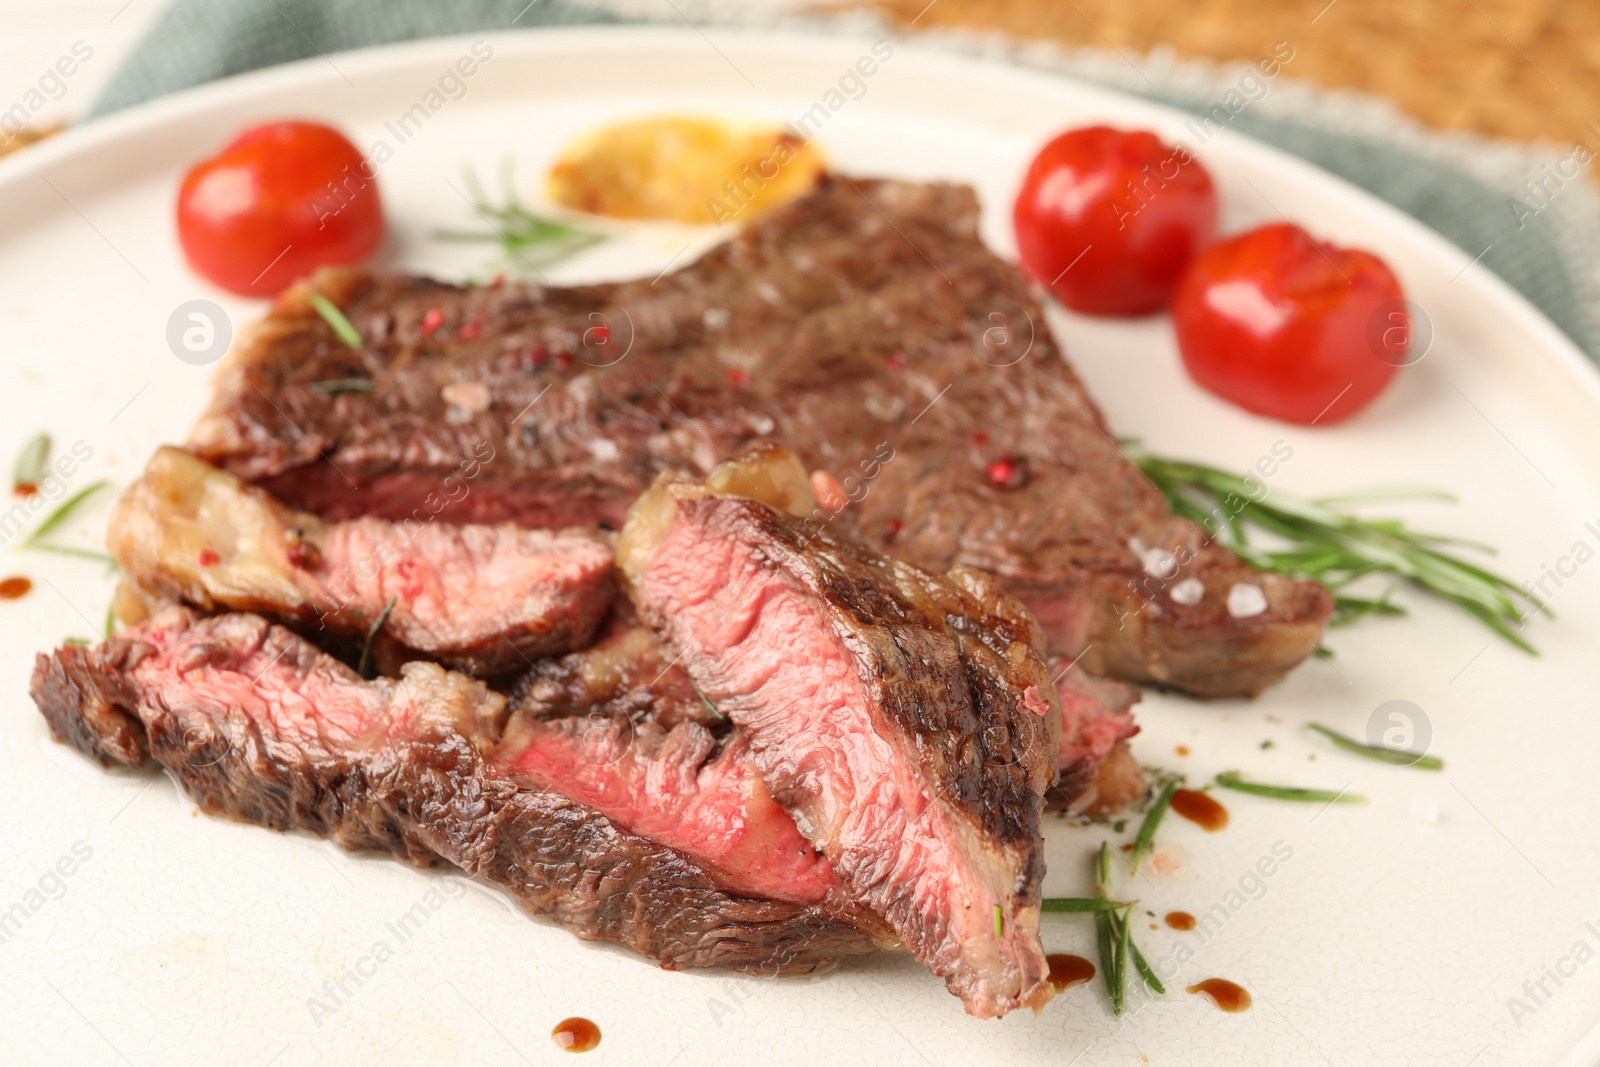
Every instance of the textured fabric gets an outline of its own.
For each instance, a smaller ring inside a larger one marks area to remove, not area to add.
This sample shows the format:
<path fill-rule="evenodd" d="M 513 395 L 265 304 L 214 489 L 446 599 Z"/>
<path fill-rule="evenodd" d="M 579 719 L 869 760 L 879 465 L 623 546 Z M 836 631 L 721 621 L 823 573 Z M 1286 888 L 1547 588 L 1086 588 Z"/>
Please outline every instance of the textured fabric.
<path fill-rule="evenodd" d="M 1537 153 L 1426 132 L 1398 117 L 1354 129 L 1343 117 L 1363 104 L 1348 94 L 1326 94 L 1301 83 L 1293 91 L 1234 114 L 1228 128 L 1292 152 L 1386 200 L 1443 234 L 1526 296 L 1592 356 L 1600 358 L 1600 309 L 1595 298 L 1600 271 L 1600 201 L 1587 178 L 1568 183 L 1543 211 L 1531 211 L 1541 199 L 1518 189 L 1521 175 L 1537 178 Z M 92 111 L 98 116 L 176 90 L 256 68 L 365 46 L 461 32 L 653 20 L 676 26 L 719 22 L 795 24 L 793 0 L 735 4 L 687 0 L 322 0 L 175 0 L 113 79 Z M 944 34 L 917 38 L 933 46 L 986 53 L 1104 84 L 1194 113 L 1208 111 L 1236 83 L 1238 70 L 1162 60 L 1123 69 L 1101 57 L 987 38 L 964 40 Z M 807 28 L 851 32 L 882 30 L 859 15 L 828 19 L 814 15 L 799 21 Z M 1600 129 L 1592 148 L 1600 151 Z"/>

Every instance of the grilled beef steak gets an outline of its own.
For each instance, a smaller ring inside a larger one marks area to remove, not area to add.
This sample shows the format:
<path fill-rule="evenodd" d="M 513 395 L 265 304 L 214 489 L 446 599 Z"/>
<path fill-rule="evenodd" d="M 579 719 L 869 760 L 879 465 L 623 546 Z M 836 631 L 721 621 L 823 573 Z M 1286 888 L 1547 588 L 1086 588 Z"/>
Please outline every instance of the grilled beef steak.
<path fill-rule="evenodd" d="M 1145 777 L 1126 742 L 1140 730 L 1129 710 L 1139 699 L 1139 692 L 1131 686 L 1088 674 L 1080 667 L 1058 661 L 1050 664 L 1062 706 L 1063 726 L 1058 754 L 1059 780 L 1047 795 L 1047 808 L 1068 809 L 1084 815 L 1107 814 L 1120 810 L 1145 795 Z"/>
<path fill-rule="evenodd" d="M 832 178 L 811 195 L 766 215 L 692 265 L 657 279 L 563 289 L 526 284 L 463 289 L 415 277 L 340 272 L 314 280 L 362 333 L 359 350 L 342 343 L 307 301 L 307 288 L 292 289 L 230 357 L 191 444 L 202 456 L 298 505 L 332 519 L 426 515 L 544 527 L 620 522 L 629 503 L 667 467 L 702 474 L 758 436 L 781 439 L 836 488 L 823 503 L 850 503 L 832 525 L 938 574 L 958 564 L 990 570 L 1037 614 L 1053 649 L 1097 673 L 1214 696 L 1255 694 L 1312 652 L 1332 609 L 1323 587 L 1257 571 L 1169 510 L 1162 495 L 1120 454 L 1097 408 L 1061 355 L 1020 275 L 978 240 L 976 197 L 965 187 Z M 369 378 L 371 392 L 326 391 L 319 380 Z M 444 492 L 469 469 L 471 492 Z"/>
<path fill-rule="evenodd" d="M 1061 716 L 1055 690 L 1042 658 L 1042 637 L 1031 615 L 983 573 L 958 567 L 945 578 L 930 574 L 751 499 L 665 475 L 633 507 L 619 543 L 618 562 L 641 618 L 667 638 L 696 687 L 743 730 L 766 785 L 855 895 L 888 921 L 909 949 L 959 996 L 970 1013 L 985 1017 L 1047 1002 L 1052 992 L 1038 933 L 1042 843 L 1039 825 L 1043 793 L 1055 782 Z"/>
<path fill-rule="evenodd" d="M 426 662 L 408 664 L 401 679 L 366 681 L 304 640 L 254 615 L 232 614 L 200 619 L 186 609 L 170 606 L 92 650 L 68 646 L 38 658 L 30 691 L 56 737 L 105 763 L 141 767 L 153 758 L 206 810 L 281 830 L 294 828 L 331 838 L 347 848 L 381 850 L 423 866 L 450 863 L 505 889 L 529 912 L 550 917 L 579 936 L 620 942 L 670 968 L 722 966 L 766 974 L 804 973 L 839 955 L 869 951 L 878 943 L 851 920 L 861 913 L 764 898 L 764 890 L 781 880 L 763 867 L 764 857 L 746 849 L 719 863 L 715 872 L 683 853 L 515 772 L 538 737 L 496 737 L 506 701 L 479 683 Z M 633 793 L 630 800 L 641 819 L 650 817 L 648 794 Z M 702 855 L 715 855 L 720 843 L 712 838 L 699 847 Z"/>
<path fill-rule="evenodd" d="M 207 610 L 259 611 L 306 629 L 364 637 L 394 600 L 381 629 L 386 642 L 480 675 L 525 668 L 537 657 L 584 646 L 610 607 L 613 591 L 611 548 L 591 532 L 526 530 L 509 524 L 468 526 L 362 518 L 328 524 L 312 514 L 291 510 L 264 493 L 180 450 L 163 447 L 119 501 L 108 530 L 107 544 L 130 577 L 145 590 Z"/>

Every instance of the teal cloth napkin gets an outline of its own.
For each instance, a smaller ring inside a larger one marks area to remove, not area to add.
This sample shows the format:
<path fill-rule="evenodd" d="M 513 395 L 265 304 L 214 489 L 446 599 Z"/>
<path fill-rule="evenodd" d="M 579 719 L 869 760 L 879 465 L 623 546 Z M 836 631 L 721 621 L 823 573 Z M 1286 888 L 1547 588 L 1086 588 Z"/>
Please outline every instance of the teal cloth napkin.
<path fill-rule="evenodd" d="M 626 21 L 607 9 L 565 0 L 279 0 L 175 0 L 110 82 L 92 112 L 97 116 L 183 88 L 265 66 L 377 44 L 465 32 Z M 1426 154 L 1329 127 L 1314 120 L 1296 120 L 1248 108 L 1233 117 L 1230 128 L 1293 153 L 1373 193 L 1440 232 L 1520 291 L 1595 359 L 1600 359 L 1600 327 L 1586 300 L 1590 279 L 1600 275 L 1600 251 L 1594 242 L 1572 241 L 1570 212 L 1517 213 L 1507 192 Z M 1116 87 L 1197 114 L 1217 105 L 1217 99 L 1176 84 L 1146 78 L 1143 85 Z M 665 5 L 659 21 L 684 26 L 681 4 Z M 1585 188 L 1568 197 L 1594 195 Z M 737 21 L 750 24 L 747 11 Z"/>

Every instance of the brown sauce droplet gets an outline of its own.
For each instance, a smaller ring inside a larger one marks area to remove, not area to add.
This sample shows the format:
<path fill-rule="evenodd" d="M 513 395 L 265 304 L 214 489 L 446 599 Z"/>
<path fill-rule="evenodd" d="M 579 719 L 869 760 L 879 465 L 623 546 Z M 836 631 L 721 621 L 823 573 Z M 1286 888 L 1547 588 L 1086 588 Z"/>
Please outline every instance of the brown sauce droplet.
<path fill-rule="evenodd" d="M 1174 794 L 1171 803 L 1172 810 L 1210 832 L 1219 831 L 1228 825 L 1229 815 L 1225 807 L 1207 794 L 1199 791 L 1179 788 Z"/>
<path fill-rule="evenodd" d="M 1095 977 L 1096 969 L 1092 962 L 1080 956 L 1069 954 L 1050 954 L 1046 958 L 1049 969 L 1048 978 L 1058 994 L 1074 986 L 1089 982 Z"/>
<path fill-rule="evenodd" d="M 1187 757 L 1190 753 L 1190 749 L 1185 745 L 1179 745 L 1175 747 L 1177 755 L 1181 757 Z"/>
<path fill-rule="evenodd" d="M 1165 917 L 1165 923 L 1174 930 L 1185 931 L 1193 930 L 1196 926 L 1196 919 L 1192 914 L 1182 911 L 1171 911 Z"/>
<path fill-rule="evenodd" d="M 593 1049 L 600 1043 L 601 1035 L 598 1025 L 588 1019 L 580 1017 L 572 1017 L 559 1022 L 552 1031 L 552 1038 L 559 1047 L 568 1052 L 585 1052 Z"/>
<path fill-rule="evenodd" d="M 1209 999 L 1222 1011 L 1232 1013 L 1244 1012 L 1251 1007 L 1252 999 L 1247 990 L 1233 982 L 1219 978 L 1211 978 L 1186 988 L 1188 993 L 1202 995 Z"/>
<path fill-rule="evenodd" d="M 27 498 L 35 495 L 38 491 L 36 484 L 25 482 L 19 482 L 13 485 L 13 492 L 16 497 L 23 498 Z"/>
<path fill-rule="evenodd" d="M 30 591 L 32 587 L 32 583 L 27 577 L 15 576 L 0 581 L 0 599 L 9 600 L 19 599 Z"/>

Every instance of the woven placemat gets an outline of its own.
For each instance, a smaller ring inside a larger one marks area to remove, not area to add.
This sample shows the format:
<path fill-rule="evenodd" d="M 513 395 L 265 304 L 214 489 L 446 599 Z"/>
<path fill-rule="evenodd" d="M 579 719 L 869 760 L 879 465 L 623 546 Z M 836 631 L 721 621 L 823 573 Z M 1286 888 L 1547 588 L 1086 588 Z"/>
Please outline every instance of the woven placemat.
<path fill-rule="evenodd" d="M 1106 39 L 1099 48 L 1069 47 L 1053 41 L 1027 41 L 996 31 L 924 29 L 935 5 L 923 4 L 921 17 L 891 0 L 901 24 L 893 27 L 877 12 L 808 7 L 794 0 L 532 0 L 383 0 L 175 0 L 114 78 L 93 111 L 99 115 L 175 90 L 258 67 L 375 44 L 460 32 L 619 22 L 651 22 L 710 31 L 725 25 L 785 26 L 825 33 L 904 37 L 924 46 L 984 55 L 1109 86 L 1201 115 L 1228 105 L 1229 128 L 1294 153 L 1394 204 L 1438 231 L 1524 294 L 1593 357 L 1600 358 L 1600 195 L 1587 180 L 1550 180 L 1568 169 L 1573 145 L 1521 144 L 1429 130 L 1378 98 L 1345 91 L 1330 91 L 1298 79 L 1293 61 L 1240 111 L 1227 104 L 1253 66 L 1178 58 L 1170 48 L 1134 52 Z M 955 7 L 954 14 L 972 16 L 974 0 Z M 1005 0 L 1004 10 L 1038 0 Z"/>

